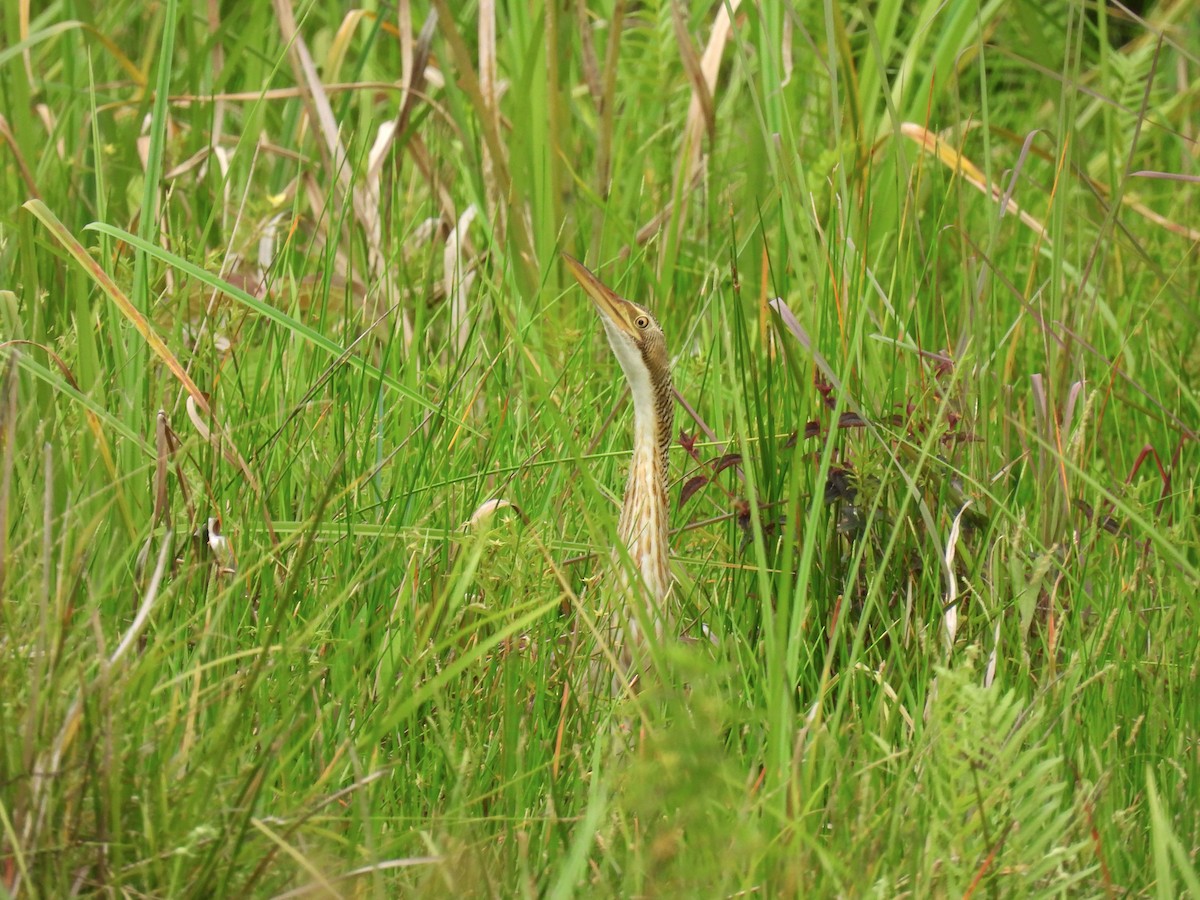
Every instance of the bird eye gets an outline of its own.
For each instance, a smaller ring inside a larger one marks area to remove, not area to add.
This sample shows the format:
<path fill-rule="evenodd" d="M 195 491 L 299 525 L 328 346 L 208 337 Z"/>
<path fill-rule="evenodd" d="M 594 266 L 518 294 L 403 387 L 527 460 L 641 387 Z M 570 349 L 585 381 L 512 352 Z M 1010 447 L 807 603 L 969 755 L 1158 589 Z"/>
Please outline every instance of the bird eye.
<path fill-rule="evenodd" d="M 649 325 L 649 320 L 647 316 L 641 315 L 636 318 L 635 323 L 639 329 L 646 329 Z"/>

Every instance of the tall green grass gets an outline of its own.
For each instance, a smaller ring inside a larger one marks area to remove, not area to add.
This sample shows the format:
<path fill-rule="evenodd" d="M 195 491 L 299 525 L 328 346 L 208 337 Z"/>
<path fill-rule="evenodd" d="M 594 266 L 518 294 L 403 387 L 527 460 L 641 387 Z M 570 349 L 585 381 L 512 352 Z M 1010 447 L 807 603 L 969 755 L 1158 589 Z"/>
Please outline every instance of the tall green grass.
<path fill-rule="evenodd" d="M 0 886 L 19 896 L 113 893 L 173 896 L 446 895 L 1180 896 L 1198 886 L 1196 388 L 1198 18 L 1188 3 L 1161 2 L 1138 18 L 1104 4 L 936 3 L 407 2 L 379 10 L 277 0 L 273 5 L 103 4 L 6 5 L 0 68 Z M 676 596 L 684 623 L 710 625 L 719 647 L 665 642 L 641 694 L 611 701 L 581 690 L 629 447 L 626 389 L 588 304 L 563 274 L 560 250 L 585 258 L 619 292 L 654 306 L 674 351 L 681 437 L 671 459 Z"/>

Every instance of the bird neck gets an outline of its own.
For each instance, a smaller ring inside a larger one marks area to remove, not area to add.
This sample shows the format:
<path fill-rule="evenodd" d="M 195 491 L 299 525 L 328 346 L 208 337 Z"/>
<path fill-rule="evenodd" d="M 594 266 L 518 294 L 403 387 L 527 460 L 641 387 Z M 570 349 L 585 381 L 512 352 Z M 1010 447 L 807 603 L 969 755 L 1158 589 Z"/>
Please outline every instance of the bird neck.
<path fill-rule="evenodd" d="M 660 600 L 666 596 L 669 586 L 668 545 L 668 502 L 666 492 L 668 454 L 674 417 L 674 399 L 669 379 L 665 379 L 657 384 L 634 384 L 634 431 L 633 452 L 619 526 L 619 535 L 636 567 L 640 571 L 652 597 Z"/>
<path fill-rule="evenodd" d="M 641 463 L 653 471 L 656 479 L 662 483 L 665 489 L 674 416 L 674 399 L 670 381 L 652 386 L 648 392 L 634 394 L 634 464 Z"/>

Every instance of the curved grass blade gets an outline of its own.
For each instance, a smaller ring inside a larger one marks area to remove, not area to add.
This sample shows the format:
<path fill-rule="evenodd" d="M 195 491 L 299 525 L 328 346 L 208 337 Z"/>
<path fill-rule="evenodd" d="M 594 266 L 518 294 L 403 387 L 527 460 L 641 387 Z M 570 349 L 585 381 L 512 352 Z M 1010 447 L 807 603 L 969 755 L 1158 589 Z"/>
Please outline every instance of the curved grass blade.
<path fill-rule="evenodd" d="M 346 362 L 364 374 L 381 382 L 399 394 L 435 414 L 445 414 L 439 406 L 407 388 L 394 378 L 361 358 L 346 354 L 344 348 L 322 334 L 282 311 L 179 256 L 146 241 L 120 228 L 102 222 L 94 222 L 84 227 L 86 231 L 93 231 L 121 240 L 234 299 L 251 310 L 284 328 L 335 357 L 345 357 Z M 478 436 L 478 431 L 466 423 L 446 415 L 448 420 Z"/>
<path fill-rule="evenodd" d="M 21 55 L 30 49 L 63 33 L 74 30 L 79 30 L 95 39 L 102 44 L 120 66 L 139 87 L 145 89 L 147 82 L 146 75 L 129 57 L 125 55 L 113 40 L 93 26 L 78 20 L 69 20 L 56 23 L 24 37 L 19 41 L 0 50 L 0 66 L 5 65 L 8 61 Z"/>
<path fill-rule="evenodd" d="M 218 421 L 207 399 L 172 352 L 103 268 L 87 251 L 43 202 L 35 199 L 22 205 L 40 220 L 81 267 L 101 288 L 138 331 L 151 349 L 175 376 L 197 407 L 203 410 L 215 425 Z M 278 543 L 260 483 L 222 426 L 220 432 L 227 446 L 232 461 L 241 471 L 262 503 L 264 519 L 274 545 Z M 145 248 L 147 253 L 153 255 L 154 248 L 152 244 L 122 232 L 126 239 Z"/>
<path fill-rule="evenodd" d="M 179 361 L 146 320 L 98 262 L 86 250 L 42 200 L 33 199 L 22 206 L 42 222 L 58 242 L 116 305 L 121 312 L 135 327 L 151 349 L 167 367 L 200 407 L 211 414 L 207 399 Z"/>

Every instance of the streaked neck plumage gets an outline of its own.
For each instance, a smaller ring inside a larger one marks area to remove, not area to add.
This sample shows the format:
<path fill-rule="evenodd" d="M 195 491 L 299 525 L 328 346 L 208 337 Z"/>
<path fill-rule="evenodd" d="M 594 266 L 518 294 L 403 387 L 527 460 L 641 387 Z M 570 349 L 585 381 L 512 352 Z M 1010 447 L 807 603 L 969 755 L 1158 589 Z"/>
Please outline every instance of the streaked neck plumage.
<path fill-rule="evenodd" d="M 668 456 L 674 420 L 674 399 L 669 371 L 665 364 L 653 365 L 619 332 L 605 320 L 610 343 L 630 385 L 634 409 L 634 430 L 633 451 L 618 530 L 618 534 L 637 570 L 641 572 L 649 597 L 655 608 L 650 611 L 657 630 L 662 626 L 663 604 L 671 585 L 668 558 L 668 503 L 666 491 Z"/>

